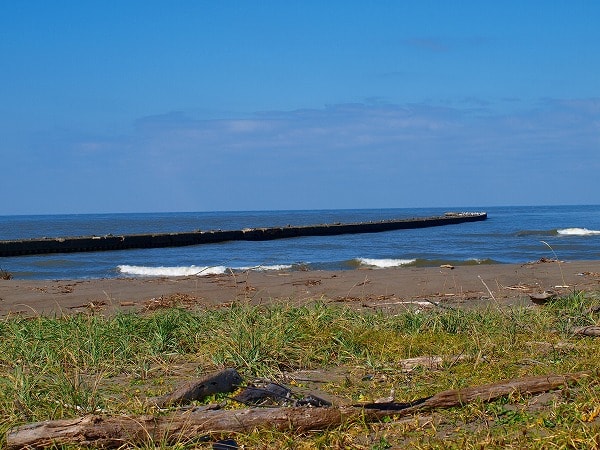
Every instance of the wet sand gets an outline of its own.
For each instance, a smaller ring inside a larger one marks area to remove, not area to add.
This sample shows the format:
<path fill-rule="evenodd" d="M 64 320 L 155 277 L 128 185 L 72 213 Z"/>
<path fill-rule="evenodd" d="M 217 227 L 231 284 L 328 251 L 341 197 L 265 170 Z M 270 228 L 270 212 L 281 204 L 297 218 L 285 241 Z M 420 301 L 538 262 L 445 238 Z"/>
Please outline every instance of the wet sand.
<path fill-rule="evenodd" d="M 532 305 L 530 295 L 545 292 L 554 292 L 560 295 L 575 291 L 600 291 L 600 261 L 540 261 L 521 265 L 505 264 L 445 267 L 334 271 L 254 272 L 205 276 L 158 278 L 116 278 L 112 279 L 39 281 L 19 280 L 0 280 L 0 316 L 23 314 L 28 316 L 43 315 L 56 315 L 93 312 L 111 314 L 117 311 L 129 311 L 142 312 L 170 306 L 180 306 L 193 309 L 228 306 L 235 302 L 247 302 L 251 304 L 266 304 L 278 302 L 300 304 L 317 300 L 344 304 L 353 307 L 387 311 L 395 311 L 401 308 L 448 306 L 457 307 L 477 307 L 495 302 L 501 305 L 518 304 Z"/>

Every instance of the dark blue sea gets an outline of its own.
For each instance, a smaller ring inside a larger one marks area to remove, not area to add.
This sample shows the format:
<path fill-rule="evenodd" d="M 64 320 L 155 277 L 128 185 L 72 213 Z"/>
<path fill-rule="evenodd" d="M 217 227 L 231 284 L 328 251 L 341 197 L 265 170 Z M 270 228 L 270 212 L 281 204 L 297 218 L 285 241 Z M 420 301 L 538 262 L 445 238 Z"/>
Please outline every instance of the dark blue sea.
<path fill-rule="evenodd" d="M 62 215 L 0 216 L 0 240 L 46 237 L 93 236 L 220 229 L 227 230 L 260 227 L 372 221 L 440 215 L 448 211 L 473 212 L 486 211 L 489 217 L 486 221 L 419 229 L 325 237 L 304 237 L 262 242 L 232 242 L 185 247 L 14 257 L 0 257 L 0 267 L 19 279 L 72 279 L 147 276 L 201 275 L 246 270 L 296 270 L 311 269 L 350 270 L 362 267 L 424 266 L 503 263 L 524 263 L 546 258 L 558 258 L 562 260 L 600 260 L 600 205 L 590 206 L 557 206 L 335 210 L 236 212 L 158 213 Z"/>

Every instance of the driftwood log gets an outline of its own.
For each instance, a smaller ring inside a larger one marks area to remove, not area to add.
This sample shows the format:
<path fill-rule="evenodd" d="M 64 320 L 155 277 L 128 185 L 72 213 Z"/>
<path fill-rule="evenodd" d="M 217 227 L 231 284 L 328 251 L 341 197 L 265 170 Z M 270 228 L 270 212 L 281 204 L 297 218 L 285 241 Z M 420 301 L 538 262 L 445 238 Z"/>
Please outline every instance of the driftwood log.
<path fill-rule="evenodd" d="M 589 336 L 594 337 L 600 337 L 600 326 L 583 326 L 585 327 L 581 327 L 573 329 L 573 333 L 577 335 Z"/>
<path fill-rule="evenodd" d="M 8 449 L 27 448 L 44 448 L 52 445 L 71 444 L 98 447 L 113 448 L 128 444 L 138 445 L 189 441 L 210 433 L 237 432 L 248 432 L 260 428 L 266 428 L 297 433 L 334 427 L 350 420 L 374 421 L 387 416 L 404 416 L 434 409 L 458 406 L 478 400 L 489 401 L 512 393 L 525 394 L 535 394 L 563 387 L 592 373 L 579 372 L 562 375 L 550 375 L 508 380 L 476 387 L 443 391 L 433 396 L 407 404 L 394 402 L 386 403 L 361 404 L 341 407 L 299 407 L 251 408 L 236 410 L 207 410 L 201 407 L 195 410 L 179 411 L 163 416 L 127 416 L 105 417 L 93 415 L 76 418 L 39 422 L 16 427 L 7 434 L 6 444 Z"/>

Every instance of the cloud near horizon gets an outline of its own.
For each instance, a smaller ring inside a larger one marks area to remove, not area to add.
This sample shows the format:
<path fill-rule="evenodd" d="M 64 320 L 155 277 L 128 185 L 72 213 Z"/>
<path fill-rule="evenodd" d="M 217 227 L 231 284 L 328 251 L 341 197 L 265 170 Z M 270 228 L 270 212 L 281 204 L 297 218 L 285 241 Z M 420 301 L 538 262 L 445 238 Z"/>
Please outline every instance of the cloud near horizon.
<path fill-rule="evenodd" d="M 372 155 L 382 155 L 385 167 L 391 162 L 402 162 L 414 156 L 416 161 L 425 158 L 472 158 L 484 162 L 499 157 L 511 163 L 526 161 L 533 154 L 545 154 L 550 167 L 556 161 L 593 157 L 600 142 L 600 99 L 583 100 L 543 100 L 535 108 L 507 113 L 497 113 L 491 107 L 449 106 L 435 106 L 424 104 L 393 105 L 389 104 L 339 104 L 317 109 L 259 112 L 248 117 L 212 120 L 198 120 L 181 112 L 142 118 L 136 122 L 134 134 L 130 138 L 132 151 L 160 158 L 175 155 L 194 160 L 202 158 L 234 164 L 229 158 L 247 157 L 289 159 L 298 157 L 325 161 L 334 160 L 343 166 L 348 158 L 362 158 L 366 161 Z M 182 160 L 182 170 L 187 166 Z"/>
<path fill-rule="evenodd" d="M 545 100 L 531 108 L 507 112 L 472 101 L 450 106 L 419 104 L 398 105 L 377 103 L 331 105 L 320 109 L 262 112 L 225 119 L 202 120 L 182 111 L 140 118 L 134 122 L 131 133 L 123 135 L 85 136 L 62 132 L 38 142 L 30 149 L 34 155 L 43 147 L 47 156 L 29 164 L 39 164 L 37 175 L 50 184 L 53 176 L 69 177 L 101 211 L 114 204 L 118 210 L 185 210 L 386 207 L 456 205 L 454 198 L 464 199 L 464 205 L 574 203 L 556 183 L 557 177 L 582 184 L 582 203 L 594 202 L 595 195 L 586 191 L 597 186 L 597 174 L 600 169 L 597 151 L 600 140 L 600 98 L 571 100 Z M 52 161 L 52 147 L 70 148 L 68 157 L 60 161 Z M 335 199 L 349 192 L 351 200 L 340 205 Z M 103 194 L 113 196 L 113 203 L 101 199 Z M 56 192 L 58 196 L 69 196 L 69 192 Z"/>

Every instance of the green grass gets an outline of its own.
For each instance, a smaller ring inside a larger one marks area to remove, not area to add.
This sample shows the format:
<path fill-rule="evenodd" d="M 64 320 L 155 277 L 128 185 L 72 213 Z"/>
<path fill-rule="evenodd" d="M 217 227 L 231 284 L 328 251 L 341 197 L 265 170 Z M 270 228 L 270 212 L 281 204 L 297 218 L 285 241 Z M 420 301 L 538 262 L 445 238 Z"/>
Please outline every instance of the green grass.
<path fill-rule="evenodd" d="M 393 388 L 398 401 L 410 401 L 447 389 L 478 385 L 516 377 L 597 369 L 600 361 L 600 339 L 575 337 L 570 332 L 573 326 L 599 324 L 599 316 L 589 311 L 598 301 L 594 295 L 576 293 L 541 307 L 408 311 L 394 315 L 366 312 L 320 302 L 300 307 L 279 304 L 268 306 L 235 305 L 226 309 L 189 312 L 182 309 L 159 310 L 150 315 L 120 314 L 112 317 L 81 315 L 58 317 L 11 317 L 0 320 L 0 448 L 8 428 L 28 422 L 71 417 L 87 413 L 122 414 L 152 413 L 143 399 L 169 392 L 178 383 L 219 368 L 236 367 L 247 380 L 258 377 L 279 380 L 283 372 L 304 369 L 320 369 L 338 374 L 319 387 L 328 394 L 359 401 L 388 396 Z M 600 386 L 595 376 L 575 387 L 546 397 L 544 407 L 537 407 L 536 398 L 505 398 L 488 404 L 480 403 L 438 412 L 428 416 L 373 424 L 351 423 L 335 429 L 298 436 L 269 431 L 234 436 L 245 448 L 394 448 L 593 448 L 600 445 Z M 399 367 L 402 359 L 425 355 L 462 356 L 437 369 L 418 368 L 406 374 Z M 183 443 L 171 448 L 187 448 Z"/>

